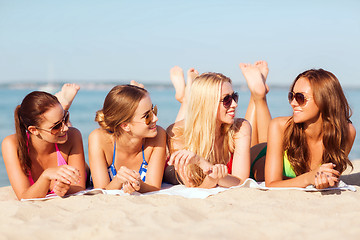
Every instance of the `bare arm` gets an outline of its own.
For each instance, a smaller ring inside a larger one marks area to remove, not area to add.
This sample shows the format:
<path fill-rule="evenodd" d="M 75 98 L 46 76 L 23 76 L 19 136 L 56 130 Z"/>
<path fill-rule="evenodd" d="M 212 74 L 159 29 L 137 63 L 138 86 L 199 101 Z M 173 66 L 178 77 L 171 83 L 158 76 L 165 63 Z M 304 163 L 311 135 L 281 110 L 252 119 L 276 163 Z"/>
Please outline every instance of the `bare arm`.
<path fill-rule="evenodd" d="M 232 171 L 232 175 L 240 179 L 240 185 L 249 177 L 250 173 L 250 156 L 251 134 L 251 125 L 247 120 L 243 119 L 237 119 L 235 120 L 240 121 L 235 124 L 241 124 L 240 129 L 235 134 L 234 139 L 235 143 L 235 147 L 233 157 Z"/>
<path fill-rule="evenodd" d="M 79 130 L 75 128 L 70 128 L 68 132 L 69 133 L 69 137 L 67 142 L 65 143 L 71 145 L 71 149 L 69 154 L 68 157 L 68 165 L 73 167 L 77 169 L 79 171 L 80 175 L 80 181 L 79 183 L 70 185 L 70 188 L 67 193 L 69 194 L 78 192 L 86 189 L 86 179 L 85 160 L 83 146 L 82 136 Z"/>
<path fill-rule="evenodd" d="M 294 178 L 287 179 L 283 180 L 283 158 L 284 150 L 282 146 L 283 142 L 284 131 L 286 126 L 286 123 L 289 118 L 287 117 L 282 117 L 280 118 L 276 118 L 271 121 L 269 128 L 267 153 L 265 167 L 265 183 L 267 187 L 305 187 L 312 184 L 319 188 L 323 188 L 324 186 L 328 185 L 328 179 L 321 180 L 324 176 L 319 175 L 319 173 L 326 173 L 332 176 L 334 175 L 334 182 L 339 174 L 335 169 L 334 171 L 332 164 L 324 164 L 316 169 L 300 175 Z M 318 178 L 318 180 L 314 179 Z"/>
<path fill-rule="evenodd" d="M 148 167 L 145 182 L 140 182 L 140 188 L 139 192 L 143 193 L 146 192 L 155 191 L 160 190 L 164 171 L 166 156 L 166 134 L 165 130 L 158 126 L 157 128 L 158 132 L 156 137 L 150 140 L 150 143 L 153 147 L 150 157 L 147 161 L 148 161 Z"/>
<path fill-rule="evenodd" d="M 8 176 L 12 187 L 18 199 L 41 198 L 46 196 L 50 188 L 51 180 L 55 180 L 63 182 L 67 185 L 74 184 L 79 181 L 79 171 L 75 168 L 71 166 L 65 165 L 55 168 L 49 168 L 44 171 L 33 185 L 31 185 L 28 176 L 24 173 L 20 163 L 19 157 L 17 153 L 18 143 L 15 135 L 10 135 L 3 140 L 2 147 L 3 158 L 4 160 Z M 63 196 L 66 192 L 62 194 Z"/>
<path fill-rule="evenodd" d="M 114 178 L 111 182 L 108 173 L 108 166 L 104 150 L 102 146 L 107 143 L 103 135 L 104 134 L 101 129 L 95 129 L 89 136 L 88 141 L 89 161 L 94 188 L 115 189 L 121 189 L 122 185 L 119 178 Z"/>

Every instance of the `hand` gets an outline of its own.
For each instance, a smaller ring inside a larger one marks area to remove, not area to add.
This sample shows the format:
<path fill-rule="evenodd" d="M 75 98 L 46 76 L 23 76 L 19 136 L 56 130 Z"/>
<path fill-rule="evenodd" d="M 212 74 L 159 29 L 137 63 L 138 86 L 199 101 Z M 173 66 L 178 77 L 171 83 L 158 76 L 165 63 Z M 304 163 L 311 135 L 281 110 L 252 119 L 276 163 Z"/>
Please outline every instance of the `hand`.
<path fill-rule="evenodd" d="M 200 162 L 201 157 L 200 157 L 196 154 L 190 151 L 186 150 L 180 150 L 175 152 L 171 155 L 171 156 L 168 163 L 170 165 L 174 165 L 174 167 L 178 175 L 185 186 L 189 187 L 193 187 L 196 185 L 195 184 L 190 175 L 187 166 L 190 164 L 199 164 Z"/>
<path fill-rule="evenodd" d="M 55 184 L 53 189 L 52 190 L 55 194 L 61 197 L 62 197 L 66 194 L 70 187 L 70 184 L 67 184 L 60 181 L 55 181 Z"/>
<path fill-rule="evenodd" d="M 170 165 L 174 165 L 176 171 L 178 171 L 180 169 L 185 167 L 190 164 L 198 164 L 200 160 L 200 157 L 196 154 L 190 151 L 186 150 L 180 150 L 178 151 L 177 151 L 172 154 L 168 163 Z"/>
<path fill-rule="evenodd" d="M 140 175 L 139 173 L 124 166 L 122 166 L 117 173 L 116 178 L 118 178 L 123 186 L 124 191 L 125 193 L 125 190 L 130 192 L 137 191 L 140 189 L 140 182 L 141 180 Z"/>
<path fill-rule="evenodd" d="M 70 185 L 71 184 L 78 184 L 80 181 L 80 174 L 79 170 L 71 166 L 67 165 L 62 165 L 54 168 L 50 168 L 46 169 L 43 173 L 46 178 L 51 181 L 53 180 L 62 182 L 62 183 Z"/>
<path fill-rule="evenodd" d="M 226 165 L 222 164 L 216 164 L 207 169 L 203 169 L 205 174 L 206 174 L 211 178 L 218 181 L 219 180 L 222 178 L 226 177 L 228 174 L 228 170 Z"/>
<path fill-rule="evenodd" d="M 322 189 L 335 186 L 339 181 L 339 178 L 340 174 L 337 170 L 333 169 L 335 166 L 335 164 L 329 163 L 320 166 L 316 169 L 314 171 L 315 176 L 314 177 L 314 186 L 318 189 Z"/>
<path fill-rule="evenodd" d="M 140 182 L 134 183 L 136 182 L 125 182 L 123 185 L 123 190 L 125 193 L 129 193 L 130 194 L 136 191 L 139 191 L 140 189 Z"/>

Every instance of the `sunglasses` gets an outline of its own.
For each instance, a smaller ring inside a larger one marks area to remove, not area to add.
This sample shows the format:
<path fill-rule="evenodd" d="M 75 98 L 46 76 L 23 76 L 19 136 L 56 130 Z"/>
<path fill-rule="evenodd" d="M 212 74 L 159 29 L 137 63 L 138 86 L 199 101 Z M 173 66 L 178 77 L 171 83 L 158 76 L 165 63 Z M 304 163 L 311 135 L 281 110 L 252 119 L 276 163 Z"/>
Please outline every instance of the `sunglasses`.
<path fill-rule="evenodd" d="M 309 98 L 305 97 L 305 95 L 304 94 L 299 92 L 295 93 L 293 92 L 289 92 L 288 94 L 288 98 L 290 105 L 293 100 L 295 97 L 296 102 L 301 106 L 303 106 Z"/>
<path fill-rule="evenodd" d="M 52 127 L 49 129 L 45 129 L 37 127 L 35 128 L 49 132 L 54 135 L 55 135 L 60 132 L 63 128 L 64 125 L 68 125 L 69 121 L 69 112 L 67 111 L 62 119 Z"/>
<path fill-rule="evenodd" d="M 227 109 L 229 109 L 231 106 L 233 99 L 237 104 L 238 102 L 238 100 L 239 96 L 237 92 L 234 92 L 234 93 L 226 95 L 220 102 L 222 102 L 224 107 Z"/>
<path fill-rule="evenodd" d="M 153 108 L 152 106 L 152 109 L 146 113 L 143 117 L 145 120 L 146 125 L 150 125 L 151 121 L 152 122 L 154 115 L 157 115 L 158 109 L 157 110 L 157 106 L 156 104 Z"/>

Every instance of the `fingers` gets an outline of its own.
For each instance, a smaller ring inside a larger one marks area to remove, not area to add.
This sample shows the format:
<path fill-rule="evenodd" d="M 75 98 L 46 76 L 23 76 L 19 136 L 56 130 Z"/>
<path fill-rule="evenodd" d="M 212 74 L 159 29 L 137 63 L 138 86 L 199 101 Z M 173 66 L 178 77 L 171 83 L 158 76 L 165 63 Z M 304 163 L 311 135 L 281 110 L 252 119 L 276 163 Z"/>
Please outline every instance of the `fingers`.
<path fill-rule="evenodd" d="M 139 173 L 124 166 L 122 166 L 117 173 L 116 177 L 120 180 L 120 182 L 124 184 L 124 183 L 129 182 L 137 184 L 135 185 L 140 185 L 140 175 Z"/>
<path fill-rule="evenodd" d="M 190 151 L 186 150 L 180 150 L 178 151 L 177 151 L 172 154 L 168 163 L 170 165 L 174 165 L 176 171 L 177 171 L 181 168 L 183 168 L 189 164 L 197 164 L 198 162 L 198 156 L 194 153 Z"/>
<path fill-rule="evenodd" d="M 128 182 L 127 182 L 123 184 L 123 188 L 122 188 L 125 193 L 129 193 L 130 194 L 134 192 L 139 190 L 140 188 L 140 184 L 137 185 L 136 183 Z"/>
<path fill-rule="evenodd" d="M 68 184 L 66 184 L 60 181 L 56 181 L 54 188 L 53 187 L 53 192 L 57 195 L 62 197 L 66 194 L 70 187 L 70 185 Z"/>
<path fill-rule="evenodd" d="M 71 166 L 67 165 L 62 165 L 59 170 L 58 173 L 61 177 L 61 179 L 60 180 L 68 184 L 76 184 L 80 183 L 80 171 L 75 168 Z"/>
<path fill-rule="evenodd" d="M 324 172 L 317 172 L 315 176 L 315 187 L 318 189 L 322 189 L 334 186 L 338 183 L 339 180 L 338 177 L 336 177 Z"/>
<path fill-rule="evenodd" d="M 211 177 L 215 179 L 219 179 L 223 178 L 228 175 L 228 170 L 226 165 L 222 164 L 217 164 L 213 166 L 212 165 L 211 172 L 209 175 L 209 177 Z"/>

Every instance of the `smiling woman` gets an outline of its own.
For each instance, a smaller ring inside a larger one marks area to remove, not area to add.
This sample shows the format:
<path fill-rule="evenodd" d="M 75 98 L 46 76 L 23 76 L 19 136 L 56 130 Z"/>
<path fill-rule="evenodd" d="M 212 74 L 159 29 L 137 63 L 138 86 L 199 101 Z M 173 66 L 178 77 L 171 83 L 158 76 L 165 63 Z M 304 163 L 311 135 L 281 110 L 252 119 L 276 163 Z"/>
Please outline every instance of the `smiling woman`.
<path fill-rule="evenodd" d="M 263 169 L 256 170 L 264 156 L 263 146 L 258 144 L 267 140 L 267 127 L 271 118 L 266 101 L 266 96 L 268 88 L 265 82 L 267 77 L 268 69 L 266 61 L 258 61 L 254 64 L 240 64 L 241 70 L 247 80 L 251 95 L 245 119 L 235 118 L 235 112 L 238 105 L 239 95 L 233 89 L 231 79 L 220 73 L 204 73 L 197 77 L 193 76 L 194 70 L 189 70 L 187 86 L 185 87 L 184 79 L 180 77 L 179 68 L 175 67 L 171 70 L 172 78 L 176 91 L 176 98 L 182 102 L 178 116 L 177 121 L 167 129 L 169 150 L 171 155 L 168 164 L 173 166 L 167 166 L 165 173 L 165 181 L 176 183 L 175 179 L 190 187 L 197 187 L 210 188 L 218 186 L 229 187 L 241 184 L 250 176 L 258 180 L 263 179 Z M 191 89 L 187 94 L 185 89 Z M 189 75 L 195 77 L 194 81 Z M 181 113 L 185 108 L 187 112 Z"/>
<path fill-rule="evenodd" d="M 350 120 L 351 112 L 349 105 L 338 80 L 335 75 L 322 69 L 305 71 L 297 76 L 290 89 L 289 95 L 289 102 L 294 111 L 292 117 L 282 117 L 273 119 L 269 127 L 268 153 L 266 159 L 266 185 L 270 187 L 305 187 L 311 184 L 319 188 L 324 188 L 335 185 L 339 180 L 340 174 L 346 169 L 347 165 L 353 166 L 347 157 L 352 147 L 356 133 L 355 129 Z"/>
<path fill-rule="evenodd" d="M 135 191 L 144 192 L 159 190 L 161 185 L 165 162 L 165 157 L 166 135 L 164 130 L 155 123 L 158 121 L 157 114 L 157 105 L 153 106 L 149 94 L 144 88 L 131 85 L 118 85 L 111 90 L 106 97 L 104 103 L 103 108 L 96 113 L 96 120 L 101 127 L 94 130 L 89 136 L 89 160 L 91 171 L 93 184 L 95 188 L 115 189 L 123 189 L 126 193 L 131 193 Z"/>
<path fill-rule="evenodd" d="M 64 110 L 57 97 L 46 92 L 34 91 L 27 95 L 23 100 L 21 104 L 16 107 L 15 112 L 15 121 L 16 133 L 5 138 L 2 143 L 2 151 L 5 164 L 9 179 L 14 191 L 19 199 L 44 197 L 50 191 L 60 196 L 63 196 L 68 193 L 73 193 L 85 189 L 86 174 L 82 138 L 80 133 L 76 128 L 68 127 L 69 119 L 69 112 Z M 71 91 L 71 101 L 75 96 L 78 89 L 73 88 L 73 86 L 68 85 L 63 88 L 66 92 Z M 59 97 L 62 101 L 67 99 Z"/>

